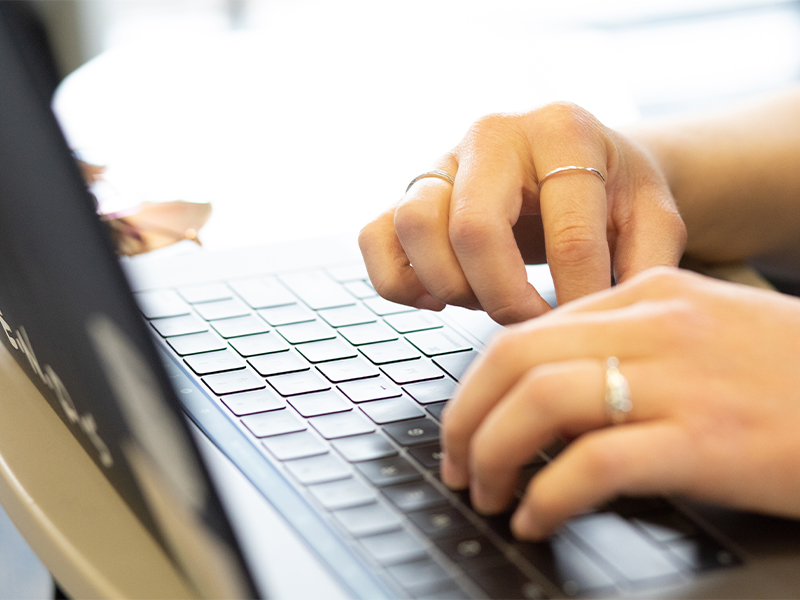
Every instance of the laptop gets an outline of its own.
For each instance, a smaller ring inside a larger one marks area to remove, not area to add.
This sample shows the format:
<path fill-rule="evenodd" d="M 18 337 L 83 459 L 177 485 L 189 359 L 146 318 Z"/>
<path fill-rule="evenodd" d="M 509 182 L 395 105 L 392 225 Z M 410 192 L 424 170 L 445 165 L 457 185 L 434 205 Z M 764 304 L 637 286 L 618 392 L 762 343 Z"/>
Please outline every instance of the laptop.
<path fill-rule="evenodd" d="M 206 597 L 268 597 L 276 588 L 262 575 L 270 568 L 259 545 L 273 542 L 263 531 L 263 501 L 280 514 L 294 537 L 310 550 L 306 558 L 335 582 L 337 593 L 351 598 L 784 597 L 800 594 L 800 527 L 797 523 L 669 498 L 623 498 L 574 518 L 546 542 L 524 543 L 511 537 L 507 514 L 485 519 L 471 510 L 467 494 L 449 491 L 440 481 L 438 436 L 441 413 L 466 369 L 498 327 L 478 313 L 449 309 L 437 315 L 394 304 L 375 295 L 352 240 L 333 239 L 229 252 L 118 260 L 49 106 L 33 85 L 6 23 L 0 20 L 0 323 L 4 345 L 193 589 Z M 564 444 L 554 444 L 523 469 L 519 489 L 562 450 Z M 552 281 L 539 269 L 537 284 L 552 295 Z M 243 497 L 259 498 L 262 504 L 242 502 Z M 300 576 L 313 570 L 298 564 Z"/>

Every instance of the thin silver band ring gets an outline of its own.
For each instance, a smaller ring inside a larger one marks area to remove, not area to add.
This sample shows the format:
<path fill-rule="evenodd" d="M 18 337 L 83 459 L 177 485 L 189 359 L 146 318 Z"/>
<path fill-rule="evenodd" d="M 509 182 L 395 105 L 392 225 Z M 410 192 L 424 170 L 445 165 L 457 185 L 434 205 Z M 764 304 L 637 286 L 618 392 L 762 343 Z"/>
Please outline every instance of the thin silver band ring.
<path fill-rule="evenodd" d="M 570 165 L 568 166 L 560 167 L 552 170 L 545 174 L 539 182 L 538 186 L 540 190 L 546 180 L 553 176 L 563 172 L 572 171 L 587 171 L 599 177 L 605 185 L 605 178 L 600 171 L 592 167 Z"/>
<path fill-rule="evenodd" d="M 422 179 L 431 177 L 440 179 L 447 182 L 451 185 L 454 185 L 454 178 L 450 174 L 442 170 L 436 169 L 424 173 L 416 177 L 411 181 L 407 187 L 406 194 L 412 186 L 417 182 Z"/>
<path fill-rule="evenodd" d="M 627 380 L 619 370 L 619 360 L 615 357 L 609 357 L 606 362 L 605 383 L 605 403 L 606 411 L 612 424 L 617 425 L 625 422 L 632 407 L 630 388 Z"/>

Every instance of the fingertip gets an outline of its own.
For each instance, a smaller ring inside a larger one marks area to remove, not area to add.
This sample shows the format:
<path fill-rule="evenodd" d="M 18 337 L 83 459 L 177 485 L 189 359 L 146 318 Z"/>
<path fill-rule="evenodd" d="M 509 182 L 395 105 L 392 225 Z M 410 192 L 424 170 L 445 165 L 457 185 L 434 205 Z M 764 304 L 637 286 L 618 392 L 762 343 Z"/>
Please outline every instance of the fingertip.
<path fill-rule="evenodd" d="M 516 538 L 525 540 L 540 541 L 547 537 L 548 533 L 542 526 L 542 525 L 535 517 L 529 507 L 523 504 L 516 511 L 511 519 L 510 525 L 512 533 Z"/>
<path fill-rule="evenodd" d="M 447 305 L 428 293 L 424 293 L 411 303 L 416 308 L 425 310 L 438 311 L 436 312 L 443 310 Z"/>
<path fill-rule="evenodd" d="M 441 464 L 441 473 L 443 483 L 453 490 L 463 490 L 468 488 L 469 484 L 469 479 L 465 468 L 461 468 L 457 465 L 446 454 L 442 457 Z"/>

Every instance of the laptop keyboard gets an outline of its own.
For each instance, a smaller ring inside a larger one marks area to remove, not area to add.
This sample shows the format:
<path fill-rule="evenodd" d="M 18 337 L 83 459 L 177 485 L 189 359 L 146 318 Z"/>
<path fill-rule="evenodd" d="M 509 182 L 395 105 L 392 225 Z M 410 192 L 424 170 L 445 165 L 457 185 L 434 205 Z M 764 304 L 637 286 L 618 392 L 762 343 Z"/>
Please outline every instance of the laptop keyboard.
<path fill-rule="evenodd" d="M 547 542 L 531 543 L 516 541 L 509 531 L 509 513 L 486 519 L 471 510 L 467 493 L 450 491 L 439 481 L 439 426 L 442 410 L 477 352 L 470 341 L 432 313 L 393 303 L 377 296 L 361 266 L 343 267 L 136 294 L 140 308 L 158 335 L 253 442 L 356 548 L 400 591 L 417 598 L 541 598 L 553 596 L 612 595 L 677 583 L 696 572 L 736 565 L 741 560 L 669 502 L 661 499 L 624 499 L 573 519 Z M 557 443 L 524 468 L 516 496 L 520 499 L 528 481 L 564 447 Z"/>

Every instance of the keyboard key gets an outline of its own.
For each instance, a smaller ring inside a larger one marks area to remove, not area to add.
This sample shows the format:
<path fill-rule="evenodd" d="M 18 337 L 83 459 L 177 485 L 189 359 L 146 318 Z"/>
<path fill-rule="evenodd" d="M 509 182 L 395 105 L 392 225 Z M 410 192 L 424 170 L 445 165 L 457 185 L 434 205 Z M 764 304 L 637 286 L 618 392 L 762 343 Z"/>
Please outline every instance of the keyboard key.
<path fill-rule="evenodd" d="M 419 359 L 397 363 L 388 364 L 381 367 L 381 370 L 393 380 L 396 384 L 407 384 L 427 380 L 440 379 L 445 376 L 439 368 L 426 360 Z"/>
<path fill-rule="evenodd" d="M 398 334 L 383 323 L 376 322 L 360 325 L 356 325 L 345 327 L 339 329 L 340 334 L 348 340 L 352 344 L 357 346 L 366 344 L 370 344 L 389 341 L 398 339 Z"/>
<path fill-rule="evenodd" d="M 326 510 L 335 510 L 362 505 L 369 504 L 375 501 L 375 490 L 360 480 L 352 478 L 332 482 L 312 485 L 307 488 Z"/>
<path fill-rule="evenodd" d="M 195 310 L 205 319 L 209 321 L 219 319 L 223 319 L 247 315 L 250 314 L 250 308 L 237 298 L 233 298 L 226 300 L 222 300 L 194 305 Z"/>
<path fill-rule="evenodd" d="M 472 350 L 472 346 L 461 336 L 448 328 L 444 328 L 434 330 L 409 333 L 404 337 L 427 356 L 435 356 L 457 352 Z"/>
<path fill-rule="evenodd" d="M 631 519 L 634 524 L 645 532 L 649 538 L 658 543 L 666 543 L 683 538 L 693 536 L 698 533 L 697 527 L 679 513 L 675 511 L 671 511 L 666 513 L 651 515 L 653 514 L 644 515 L 638 518 Z"/>
<path fill-rule="evenodd" d="M 370 310 L 379 316 L 384 316 L 406 312 L 417 311 L 417 308 L 395 303 L 378 296 L 366 299 L 363 302 Z"/>
<path fill-rule="evenodd" d="M 368 279 L 368 274 L 365 266 L 363 262 L 356 262 L 334 267 L 328 267 L 327 270 L 328 274 L 336 281 L 342 283 L 360 280 Z"/>
<path fill-rule="evenodd" d="M 420 462 L 426 469 L 438 469 L 443 454 L 441 449 L 441 445 L 438 443 L 430 444 L 423 446 L 413 447 L 408 450 L 411 456 Z"/>
<path fill-rule="evenodd" d="M 167 343 L 171 346 L 176 353 L 182 356 L 225 349 L 228 345 L 210 332 L 200 333 L 180 336 L 167 339 Z"/>
<path fill-rule="evenodd" d="M 383 486 L 422 479 L 421 475 L 407 460 L 400 456 L 395 456 L 376 460 L 356 463 L 356 465 L 361 473 L 377 486 Z"/>
<path fill-rule="evenodd" d="M 336 511 L 332 514 L 352 536 L 359 537 L 399 529 L 401 522 L 400 516 L 381 503 L 374 503 L 363 506 Z"/>
<path fill-rule="evenodd" d="M 246 368 L 243 360 L 230 350 L 223 350 L 187 356 L 184 360 L 189 367 L 198 375 L 204 375 Z"/>
<path fill-rule="evenodd" d="M 422 311 L 400 313 L 398 314 L 386 316 L 384 320 L 393 328 L 397 331 L 402 334 L 426 330 L 435 329 L 443 327 L 442 323 L 431 311 Z"/>
<path fill-rule="evenodd" d="M 326 445 L 310 432 L 306 431 L 284 434 L 265 438 L 262 443 L 277 459 L 282 461 L 324 454 L 328 451 Z"/>
<path fill-rule="evenodd" d="M 277 352 L 281 352 L 286 350 L 290 347 L 280 336 L 273 332 L 259 334 L 235 338 L 229 341 L 230 345 L 240 354 L 245 357 L 249 357 L 259 355 Z"/>
<path fill-rule="evenodd" d="M 595 551 L 628 580 L 635 583 L 654 579 L 667 578 L 677 575 L 678 569 L 665 555 L 663 551 L 647 541 L 631 524 L 615 513 L 598 513 L 572 520 L 566 524 L 566 529 Z"/>
<path fill-rule="evenodd" d="M 345 289 L 358 299 L 363 299 L 377 296 L 377 292 L 370 285 L 363 281 L 352 281 L 344 284 Z"/>
<path fill-rule="evenodd" d="M 258 309 L 274 307 L 295 303 L 296 299 L 286 288 L 273 277 L 235 281 L 229 283 L 230 287 L 234 289 L 238 295 L 242 297 L 247 304 L 254 309 Z"/>
<path fill-rule="evenodd" d="M 225 284 L 219 283 L 209 284 L 190 286 L 185 286 L 178 289 L 178 293 L 188 302 L 193 304 L 214 301 L 230 299 L 233 297 L 232 291 Z"/>
<path fill-rule="evenodd" d="M 412 592 L 425 589 L 429 589 L 435 584 L 442 582 L 450 581 L 450 578 L 446 571 L 438 564 L 429 558 L 418 561 L 391 566 L 387 569 L 394 579 L 402 586 Z"/>
<path fill-rule="evenodd" d="M 140 309 L 146 318 L 151 319 L 180 316 L 190 314 L 191 310 L 190 305 L 183 300 L 174 290 L 165 290 L 161 291 L 145 292 L 133 294 Z"/>
<path fill-rule="evenodd" d="M 412 419 L 425 416 L 423 411 L 411 401 L 405 398 L 397 398 L 395 399 L 382 400 L 364 403 L 360 405 L 361 410 L 373 421 L 377 424 L 383 424 Z"/>
<path fill-rule="evenodd" d="M 304 272 L 292 273 L 280 276 L 281 281 L 305 303 L 314 310 L 318 310 L 350 305 L 355 303 L 351 295 L 323 271 Z"/>
<path fill-rule="evenodd" d="M 277 410 L 286 407 L 285 401 L 276 394 L 273 390 L 267 388 L 261 390 L 231 394 L 222 398 L 223 403 L 237 416 L 243 416 L 256 413 Z"/>
<path fill-rule="evenodd" d="M 295 351 L 289 350 L 290 351 L 279 352 L 251 357 L 248 361 L 251 365 L 261 376 L 266 377 L 309 370 L 310 368 L 307 362 L 299 355 Z"/>
<path fill-rule="evenodd" d="M 282 396 L 290 396 L 308 393 L 323 391 L 330 389 L 330 385 L 325 381 L 314 371 L 303 371 L 301 372 L 285 374 L 268 377 L 267 380 Z"/>
<path fill-rule="evenodd" d="M 292 304 L 284 306 L 259 310 L 259 315 L 268 323 L 273 326 L 279 326 L 312 321 L 316 318 L 313 312 L 298 304 Z"/>
<path fill-rule="evenodd" d="M 423 444 L 438 441 L 439 437 L 439 426 L 432 420 L 425 418 L 421 418 L 412 420 L 389 424 L 383 427 L 384 431 L 397 442 L 404 446 Z"/>
<path fill-rule="evenodd" d="M 208 330 L 208 325 L 196 316 L 191 314 L 181 316 L 156 319 L 152 320 L 151 324 L 162 337 L 178 336 L 188 334 L 204 332 Z"/>
<path fill-rule="evenodd" d="M 257 316 L 252 315 L 219 320 L 212 323 L 212 327 L 224 338 L 231 338 L 269 332 L 269 327 L 265 321 Z"/>
<path fill-rule="evenodd" d="M 493 598 L 503 598 L 542 599 L 547 598 L 547 594 L 540 584 L 532 580 L 522 573 L 513 565 L 507 562 L 501 563 L 479 569 L 469 569 L 467 574 Z"/>
<path fill-rule="evenodd" d="M 320 320 L 309 322 L 283 326 L 278 328 L 279 333 L 288 341 L 292 344 L 299 344 L 336 338 L 336 332 Z"/>
<path fill-rule="evenodd" d="M 401 389 L 396 386 L 383 376 L 357 381 L 341 383 L 338 387 L 350 400 L 356 403 L 398 397 L 402 395 Z"/>
<path fill-rule="evenodd" d="M 418 351 L 403 340 L 397 340 L 388 342 L 366 345 L 359 348 L 359 351 L 363 353 L 370 361 L 377 365 L 380 365 L 418 358 L 421 356 Z"/>
<path fill-rule="evenodd" d="M 394 505 L 404 512 L 411 512 L 435 506 L 446 504 L 444 496 L 430 484 L 424 481 L 419 481 L 415 482 L 405 483 L 382 488 L 382 491 Z"/>
<path fill-rule="evenodd" d="M 376 316 L 361 305 L 354 305 L 345 307 L 323 310 L 319 311 L 318 315 L 326 321 L 330 325 L 334 327 L 342 327 L 376 322 Z"/>
<path fill-rule="evenodd" d="M 406 562 L 413 559 L 426 556 L 425 548 L 421 541 L 407 532 L 402 530 L 360 538 L 360 542 L 370 555 L 379 563 L 383 565 L 388 565 Z"/>
<path fill-rule="evenodd" d="M 441 368 L 456 381 L 459 381 L 466 371 L 469 366 L 478 356 L 477 351 L 469 351 L 454 354 L 439 356 L 433 359 L 433 362 Z"/>
<path fill-rule="evenodd" d="M 317 369 L 330 381 L 334 383 L 339 383 L 367 378 L 373 377 L 378 375 L 379 371 L 362 357 L 350 358 L 352 359 L 338 360 L 317 365 Z"/>
<path fill-rule="evenodd" d="M 500 555 L 499 549 L 495 546 L 484 536 L 476 532 L 473 527 L 470 530 L 462 534 L 437 540 L 436 542 L 440 549 L 451 559 L 458 562 L 469 560 L 483 559 Z"/>
<path fill-rule="evenodd" d="M 442 380 L 428 381 L 406 385 L 402 388 L 420 404 L 428 404 L 446 401 L 451 399 L 455 393 L 457 387 L 454 381 L 450 379 L 440 379 Z"/>
<path fill-rule="evenodd" d="M 290 409 L 285 408 L 280 410 L 257 414 L 241 418 L 242 423 L 257 437 L 264 437 L 302 431 L 306 429 L 305 425 Z"/>
<path fill-rule="evenodd" d="M 375 426 L 362 415 L 354 411 L 347 412 L 316 417 L 309 419 L 309 423 L 326 439 L 332 439 L 374 432 Z"/>
<path fill-rule="evenodd" d="M 714 569 L 733 566 L 741 564 L 741 560 L 731 552 L 707 535 L 701 535 L 693 538 L 683 538 L 670 542 L 667 546 L 673 554 L 694 571 L 701 572 Z"/>
<path fill-rule="evenodd" d="M 433 507 L 409 513 L 409 517 L 415 525 L 429 537 L 444 537 L 453 535 L 466 529 L 474 529 L 465 516 L 453 507 L 448 505 L 444 505 L 437 507 Z"/>
<path fill-rule="evenodd" d="M 288 461 L 284 463 L 286 467 L 291 473 L 301 484 L 306 485 L 314 484 L 343 479 L 351 476 L 351 468 L 336 456 L 328 453 L 322 455 Z"/>
<path fill-rule="evenodd" d="M 440 402 L 442 403 L 437 403 L 426 405 L 427 411 L 438 420 L 441 421 L 442 419 L 442 414 L 444 409 L 448 402 Z"/>
<path fill-rule="evenodd" d="M 288 402 L 304 417 L 310 417 L 347 411 L 351 410 L 352 406 L 349 402 L 334 391 L 319 392 L 321 393 L 306 394 L 290 397 Z"/>
<path fill-rule="evenodd" d="M 261 389 L 266 387 L 265 381 L 248 370 L 239 370 L 230 372 L 209 375 L 202 378 L 202 380 L 214 393 L 221 396 L 235 393 Z"/>
<path fill-rule="evenodd" d="M 354 348 L 340 338 L 328 340 L 308 343 L 297 346 L 297 351 L 301 353 L 309 362 L 318 363 L 358 357 L 358 354 Z"/>
<path fill-rule="evenodd" d="M 336 450 L 349 462 L 357 462 L 397 455 L 397 451 L 380 435 L 376 433 L 368 433 L 368 434 L 352 436 L 333 440 L 331 443 Z"/>

